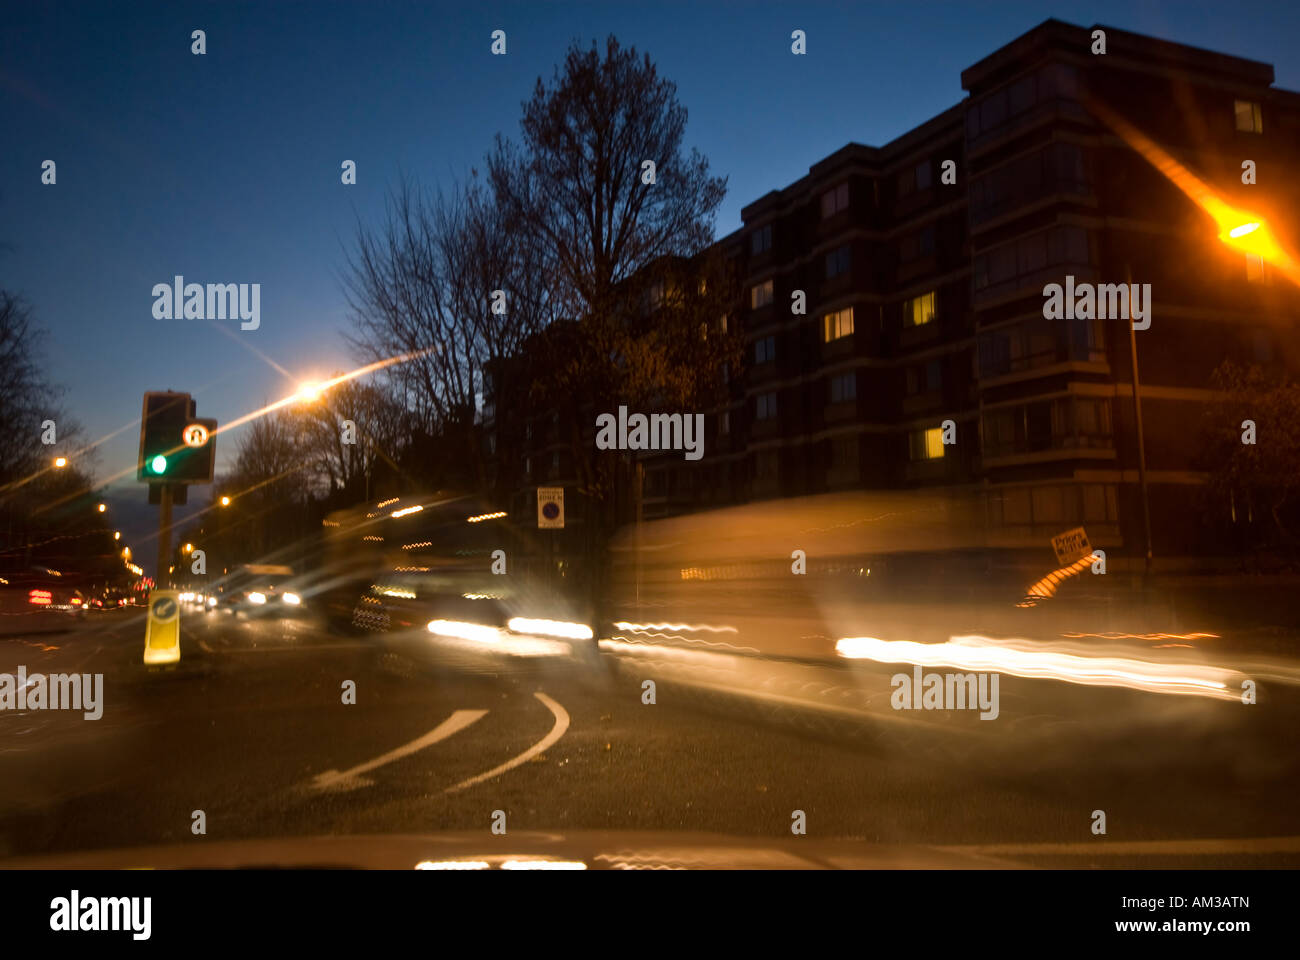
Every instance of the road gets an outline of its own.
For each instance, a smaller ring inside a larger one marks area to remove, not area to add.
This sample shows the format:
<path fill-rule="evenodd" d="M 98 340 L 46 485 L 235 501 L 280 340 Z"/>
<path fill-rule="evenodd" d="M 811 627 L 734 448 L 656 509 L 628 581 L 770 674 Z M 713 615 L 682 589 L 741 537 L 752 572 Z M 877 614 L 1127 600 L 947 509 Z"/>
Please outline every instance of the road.
<path fill-rule="evenodd" d="M 1112 866 L 1300 864 L 1300 809 L 1293 802 L 1300 775 L 1292 739 L 1298 712 L 1294 688 L 1275 688 L 1255 706 L 1005 677 L 1000 717 L 988 724 L 972 712 L 917 715 L 888 709 L 891 671 L 750 660 L 695 669 L 677 659 L 633 656 L 586 644 L 564 655 L 505 655 L 441 646 L 425 633 L 404 638 L 333 635 L 312 618 L 264 620 L 186 613 L 182 660 L 173 670 L 149 671 L 142 665 L 143 625 L 139 612 L 100 612 L 71 632 L 0 641 L 0 672 L 104 674 L 103 716 L 91 721 L 74 711 L 0 712 L 0 858 L 260 838 L 481 832 L 486 838 L 502 810 L 507 831 L 629 831 L 790 840 L 793 811 L 804 811 L 808 837 L 999 855 L 1021 863 Z M 1093 834 L 1094 810 L 1105 810 L 1107 833 Z M 657 679 L 654 704 L 643 703 L 644 680 Z M 196 810 L 204 811 L 206 834 L 191 832 Z M 347 683 L 355 683 L 355 704 L 344 703 Z"/>

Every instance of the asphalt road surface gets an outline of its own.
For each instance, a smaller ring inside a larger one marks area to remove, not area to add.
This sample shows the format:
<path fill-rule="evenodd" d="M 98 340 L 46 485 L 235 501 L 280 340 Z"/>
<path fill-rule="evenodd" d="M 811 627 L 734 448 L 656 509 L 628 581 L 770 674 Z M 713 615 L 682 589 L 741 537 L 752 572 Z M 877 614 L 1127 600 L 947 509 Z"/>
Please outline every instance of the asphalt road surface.
<path fill-rule="evenodd" d="M 1293 740 L 1298 713 L 1294 687 L 1268 687 L 1257 706 L 1006 677 L 1000 717 L 987 723 L 971 712 L 920 716 L 889 709 L 889 669 L 748 660 L 705 664 L 614 652 L 587 642 L 569 649 L 498 652 L 442 645 L 425 633 L 394 637 L 333 635 L 312 618 L 260 620 L 186 612 L 182 660 L 174 669 L 150 671 L 142 665 L 143 616 L 129 610 L 98 613 L 69 633 L 0 640 L 0 672 L 104 674 L 103 716 L 89 721 L 76 711 L 6 710 L 0 718 L 0 858 L 250 839 L 490 831 L 502 812 L 507 831 L 635 831 L 641 834 L 704 834 L 790 842 L 794 811 L 803 811 L 808 838 L 924 849 L 954 849 L 1031 865 L 1300 865 L 1300 771 Z M 653 705 L 643 702 L 646 679 L 657 680 Z M 206 834 L 193 833 L 194 811 L 203 811 Z M 1106 834 L 1093 833 L 1097 810 L 1105 812 Z M 348 683 L 355 684 L 355 704 L 344 703 Z"/>

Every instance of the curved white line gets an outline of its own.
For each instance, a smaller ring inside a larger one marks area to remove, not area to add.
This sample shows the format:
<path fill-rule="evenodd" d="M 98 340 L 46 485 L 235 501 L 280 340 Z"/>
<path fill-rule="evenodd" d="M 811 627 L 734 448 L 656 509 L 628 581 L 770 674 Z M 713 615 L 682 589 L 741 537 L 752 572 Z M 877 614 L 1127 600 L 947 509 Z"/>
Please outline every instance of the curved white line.
<path fill-rule="evenodd" d="M 551 730 L 544 738 L 516 757 L 487 772 L 463 781 L 447 789 L 444 793 L 452 793 L 499 775 L 525 762 L 542 752 L 561 738 L 568 729 L 570 718 L 566 710 L 557 702 L 542 692 L 535 692 L 534 696 L 540 700 L 555 716 L 555 723 Z"/>
<path fill-rule="evenodd" d="M 488 710 L 457 710 L 446 720 L 433 730 L 410 742 L 367 762 L 344 771 L 330 770 L 313 777 L 312 786 L 317 789 L 343 787 L 349 789 L 370 784 L 361 775 L 369 771 L 402 758 L 449 737 L 474 723 L 486 714 Z"/>

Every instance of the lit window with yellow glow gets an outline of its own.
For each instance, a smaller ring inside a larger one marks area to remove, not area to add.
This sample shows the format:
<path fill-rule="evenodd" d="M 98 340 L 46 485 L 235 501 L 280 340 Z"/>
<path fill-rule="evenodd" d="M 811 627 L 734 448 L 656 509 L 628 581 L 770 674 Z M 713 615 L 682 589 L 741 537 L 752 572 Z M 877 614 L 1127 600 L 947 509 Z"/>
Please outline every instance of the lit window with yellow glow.
<path fill-rule="evenodd" d="M 854 319 L 853 308 L 851 307 L 827 314 L 823 317 L 823 334 L 824 342 L 830 342 L 852 334 L 854 330 Z"/>
<path fill-rule="evenodd" d="M 938 427 L 914 432 L 910 435 L 911 460 L 926 460 L 943 458 L 945 448 L 942 442 L 942 429 Z"/>
<path fill-rule="evenodd" d="M 932 322 L 936 314 L 936 294 L 933 290 L 921 296 L 904 302 L 903 317 L 904 326 L 913 327 L 921 326 Z"/>
<path fill-rule="evenodd" d="M 1236 100 L 1234 106 L 1236 129 L 1243 132 L 1262 133 L 1262 117 L 1260 105 L 1256 102 Z"/>
<path fill-rule="evenodd" d="M 771 304 L 773 300 L 773 281 L 770 279 L 751 288 L 751 309 L 757 309 Z"/>

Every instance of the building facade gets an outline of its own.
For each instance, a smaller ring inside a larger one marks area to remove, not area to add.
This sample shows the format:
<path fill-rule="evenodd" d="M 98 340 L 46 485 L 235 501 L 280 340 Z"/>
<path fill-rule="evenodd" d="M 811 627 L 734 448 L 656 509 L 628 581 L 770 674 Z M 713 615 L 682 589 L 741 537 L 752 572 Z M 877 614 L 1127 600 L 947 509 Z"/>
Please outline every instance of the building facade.
<path fill-rule="evenodd" d="M 1041 556 L 1051 536 L 1079 525 L 1122 566 L 1140 564 L 1149 540 L 1156 556 L 1183 557 L 1215 551 L 1193 519 L 1219 508 L 1207 503 L 1197 426 L 1214 397 L 1210 374 L 1224 358 L 1300 370 L 1300 298 L 1295 284 L 1221 242 L 1216 222 L 1115 127 L 1116 115 L 1233 206 L 1264 213 L 1294 250 L 1300 197 L 1300 94 L 1274 89 L 1272 66 L 1099 26 L 1086 28 L 1049 20 L 960 73 L 965 99 L 882 147 L 851 143 L 810 167 L 807 176 L 742 208 L 743 228 L 717 242 L 744 280 L 743 299 L 727 319 L 744 333 L 746 362 L 728 375 L 729 402 L 707 412 L 704 459 L 643 454 L 639 511 L 647 519 L 738 503 L 848 489 L 945 488 L 979 493 L 983 501 L 988 545 Z M 1045 319 L 1044 287 L 1072 284 L 1150 284 L 1149 328 L 1133 331 L 1126 316 Z M 567 483 L 557 412 L 538 412 L 524 456 L 535 483 Z M 1134 398 L 1135 369 L 1140 383 L 1142 438 Z M 1096 30 L 1105 31 L 1106 53 L 1093 53 Z M 1255 184 L 1243 183 L 1243 162 L 1254 162 Z"/>

